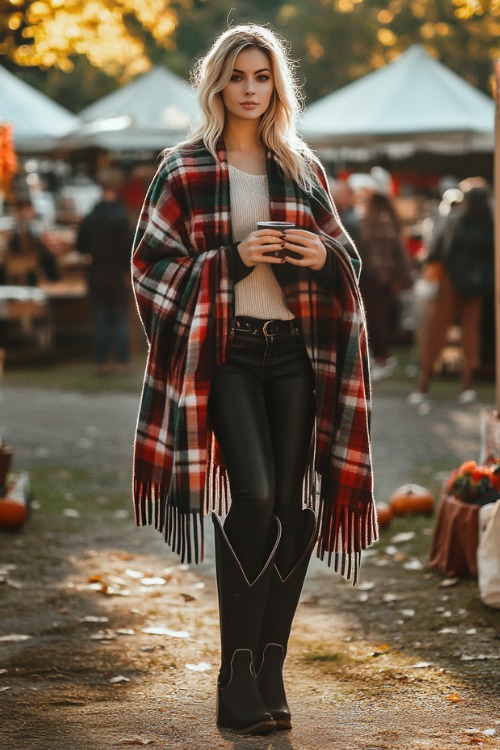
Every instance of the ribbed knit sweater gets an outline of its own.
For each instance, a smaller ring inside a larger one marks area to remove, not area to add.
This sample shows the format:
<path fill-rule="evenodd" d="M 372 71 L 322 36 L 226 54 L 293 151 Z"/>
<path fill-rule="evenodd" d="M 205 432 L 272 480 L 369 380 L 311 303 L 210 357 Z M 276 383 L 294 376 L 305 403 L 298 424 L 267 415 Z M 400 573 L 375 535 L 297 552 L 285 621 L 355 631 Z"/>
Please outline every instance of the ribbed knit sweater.
<path fill-rule="evenodd" d="M 251 232 L 256 230 L 258 221 L 268 221 L 270 217 L 270 204 L 267 175 L 257 175 L 244 172 L 229 164 L 231 217 L 234 242 L 241 241 Z M 288 308 L 281 288 L 269 263 L 258 263 L 249 274 L 235 285 L 235 315 L 240 316 L 249 316 L 261 319 L 293 319 L 293 314 Z"/>

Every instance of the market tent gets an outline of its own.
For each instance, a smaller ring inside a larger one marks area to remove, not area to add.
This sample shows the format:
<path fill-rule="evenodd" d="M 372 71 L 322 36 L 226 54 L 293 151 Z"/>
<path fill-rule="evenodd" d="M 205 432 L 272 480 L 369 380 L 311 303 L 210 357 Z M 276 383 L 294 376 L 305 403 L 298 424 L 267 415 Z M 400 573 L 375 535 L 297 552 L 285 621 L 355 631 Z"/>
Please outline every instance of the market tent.
<path fill-rule="evenodd" d="M 315 148 L 331 148 L 335 153 L 340 149 L 359 149 L 386 153 L 396 158 L 402 158 L 418 151 L 458 154 L 473 151 L 493 151 L 494 139 L 494 102 L 432 57 L 419 45 L 413 45 L 391 63 L 308 106 L 300 124 L 301 132 Z"/>
<path fill-rule="evenodd" d="M 51 149 L 55 143 L 55 139 L 65 134 L 73 128 L 77 122 L 77 117 L 0 65 L 0 121 L 12 124 L 15 147 L 17 151 L 24 152 L 45 151 Z"/>
<path fill-rule="evenodd" d="M 114 151 L 129 150 L 160 150 L 167 146 L 173 145 L 185 137 L 192 123 L 200 115 L 195 93 L 181 78 L 164 67 L 158 66 L 87 107 L 80 112 L 78 126 L 58 143 L 61 147 L 70 148 L 96 147 Z"/>

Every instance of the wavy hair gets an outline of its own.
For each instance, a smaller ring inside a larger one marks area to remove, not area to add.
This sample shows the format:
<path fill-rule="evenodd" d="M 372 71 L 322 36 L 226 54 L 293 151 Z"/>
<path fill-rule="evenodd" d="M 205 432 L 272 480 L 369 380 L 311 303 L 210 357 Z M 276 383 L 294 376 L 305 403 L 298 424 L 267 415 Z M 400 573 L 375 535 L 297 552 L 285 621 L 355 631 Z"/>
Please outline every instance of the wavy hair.
<path fill-rule="evenodd" d="M 270 104 L 260 121 L 259 136 L 262 143 L 275 154 L 284 172 L 309 193 L 312 185 L 310 162 L 316 161 L 316 157 L 297 132 L 297 120 L 303 106 L 303 99 L 295 75 L 296 64 L 290 57 L 288 44 L 268 28 L 253 24 L 230 27 L 218 37 L 205 57 L 198 61 L 192 76 L 202 112 L 202 119 L 189 140 L 182 145 L 187 145 L 202 139 L 207 149 L 217 157 L 217 143 L 222 136 L 225 122 L 225 109 L 221 93 L 230 80 L 236 58 L 241 51 L 250 47 L 256 47 L 268 57 L 273 75 L 274 89 Z"/>

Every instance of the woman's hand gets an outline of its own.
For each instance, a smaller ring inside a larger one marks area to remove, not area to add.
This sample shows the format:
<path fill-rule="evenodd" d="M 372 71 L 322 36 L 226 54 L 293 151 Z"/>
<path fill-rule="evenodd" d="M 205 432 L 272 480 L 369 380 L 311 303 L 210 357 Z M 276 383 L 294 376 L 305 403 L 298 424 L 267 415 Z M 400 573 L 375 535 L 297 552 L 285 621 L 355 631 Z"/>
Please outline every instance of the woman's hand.
<path fill-rule="evenodd" d="M 327 258 L 326 248 L 317 234 L 304 230 L 294 228 L 283 231 L 271 229 L 262 229 L 251 233 L 238 244 L 238 250 L 245 266 L 251 267 L 261 262 L 273 264 L 281 264 L 287 262 L 293 265 L 311 268 L 316 271 L 322 270 Z"/>
<path fill-rule="evenodd" d="M 327 259 L 327 251 L 325 246 L 318 235 L 309 231 L 296 228 L 286 229 L 284 242 L 285 248 L 284 257 L 285 261 L 293 265 L 304 267 L 308 267 L 315 271 L 321 270 L 325 264 Z"/>
<path fill-rule="evenodd" d="M 281 264 L 285 262 L 285 256 L 286 247 L 284 234 L 278 230 L 266 228 L 252 232 L 243 240 L 238 244 L 237 248 L 243 262 L 247 267 L 252 267 L 261 262 L 273 264 Z"/>

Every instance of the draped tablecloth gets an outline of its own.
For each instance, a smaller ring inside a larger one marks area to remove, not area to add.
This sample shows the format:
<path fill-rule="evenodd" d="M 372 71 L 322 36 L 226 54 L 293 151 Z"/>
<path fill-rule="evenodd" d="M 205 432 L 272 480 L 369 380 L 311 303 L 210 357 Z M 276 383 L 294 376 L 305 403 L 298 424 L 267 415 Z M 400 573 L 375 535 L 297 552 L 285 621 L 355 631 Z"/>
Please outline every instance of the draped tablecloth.
<path fill-rule="evenodd" d="M 455 577 L 477 576 L 477 570 L 476 555 L 478 543 L 478 522 L 479 506 L 466 503 L 456 497 L 445 493 L 441 498 L 437 517 L 429 560 L 429 564 L 448 576 Z"/>

